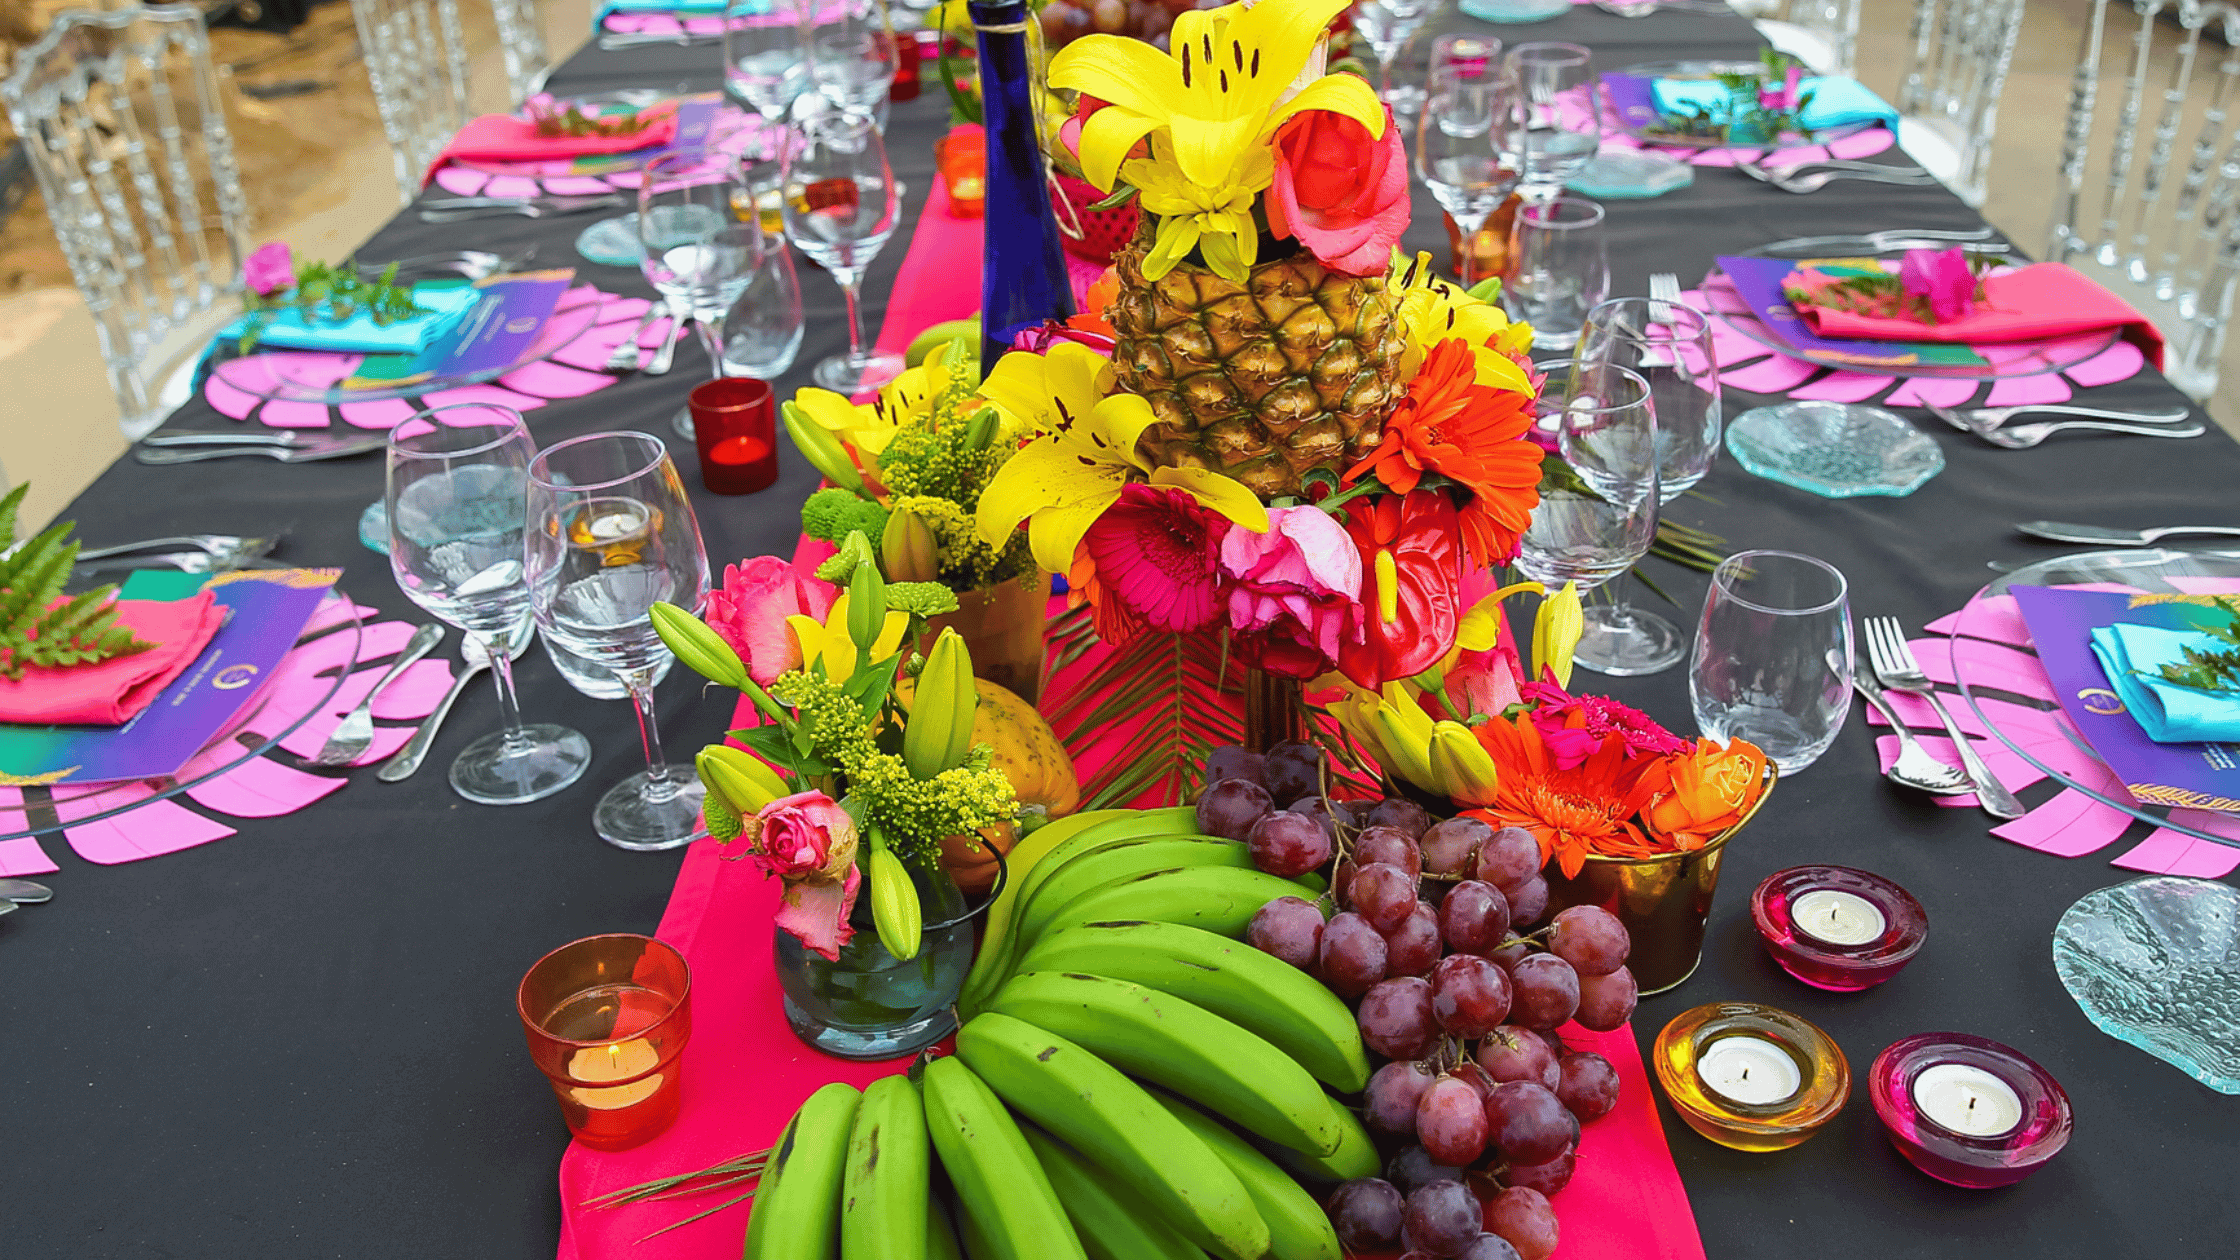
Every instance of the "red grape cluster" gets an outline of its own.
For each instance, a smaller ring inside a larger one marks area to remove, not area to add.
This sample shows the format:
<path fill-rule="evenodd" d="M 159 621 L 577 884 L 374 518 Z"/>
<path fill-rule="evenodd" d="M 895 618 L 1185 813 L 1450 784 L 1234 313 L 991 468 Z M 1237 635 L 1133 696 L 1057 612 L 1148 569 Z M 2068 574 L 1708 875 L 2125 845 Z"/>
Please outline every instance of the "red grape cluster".
<path fill-rule="evenodd" d="M 1046 44 L 1052 51 L 1086 35 L 1096 33 L 1127 36 L 1150 42 L 1163 50 L 1167 47 L 1169 32 L 1177 15 L 1198 8 L 1215 8 L 1221 0 L 1052 0 L 1041 9 L 1039 16 Z"/>
<path fill-rule="evenodd" d="M 1571 1179 L 1581 1125 L 1612 1110 L 1620 1087 L 1614 1067 L 1598 1053 L 1569 1050 L 1554 1031 L 1569 1020 L 1599 1032 L 1622 1027 L 1636 1006 L 1637 985 L 1625 966 L 1631 939 L 1617 918 L 1594 905 L 1565 908 L 1542 929 L 1521 933 L 1546 915 L 1549 895 L 1538 844 L 1528 832 L 1462 816 L 1438 822 L 1413 800 L 1337 801 L 1323 797 L 1321 752 L 1307 744 L 1279 744 L 1263 755 L 1216 749 L 1196 811 L 1201 831 L 1246 842 L 1259 868 L 1291 878 L 1330 865 L 1332 914 L 1302 897 L 1280 897 L 1261 908 L 1248 927 L 1248 943 L 1313 974 L 1354 1006 L 1365 1045 L 1388 1061 L 1371 1077 L 1362 1102 L 1369 1127 L 1398 1149 L 1382 1177 L 1345 1182 L 1327 1206 L 1349 1251 L 1407 1246 L 1410 1260 L 1544 1260 L 1557 1245 L 1556 1217 L 1547 1200 Z"/>

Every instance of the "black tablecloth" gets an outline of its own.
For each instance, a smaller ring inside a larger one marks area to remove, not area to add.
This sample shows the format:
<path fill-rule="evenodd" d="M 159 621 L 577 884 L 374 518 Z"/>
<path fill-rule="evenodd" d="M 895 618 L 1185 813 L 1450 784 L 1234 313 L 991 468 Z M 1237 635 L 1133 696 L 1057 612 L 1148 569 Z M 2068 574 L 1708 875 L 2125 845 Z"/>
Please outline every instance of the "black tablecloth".
<path fill-rule="evenodd" d="M 551 800 L 505 810 L 470 806 L 448 790 L 441 767 L 496 717 L 485 687 L 463 701 L 421 775 L 399 787 L 358 774 L 346 790 L 295 816 L 237 823 L 239 835 L 160 860 L 96 869 L 50 835 L 57 900 L 0 921 L 0 1255 L 28 1257 L 550 1258 L 556 1237 L 555 1165 L 566 1137 L 548 1090 L 527 1059 L 511 1003 L 514 982 L 545 949 L 592 932 L 654 929 L 680 859 L 610 849 L 589 828 L 591 802 L 641 759 L 627 704 L 582 699 L 532 655 L 521 670 L 524 711 L 589 733 L 598 757 L 582 783 Z M 1804 1013 L 1842 1043 L 1857 1077 L 1848 1109 L 1812 1142 L 1785 1154 L 1740 1154 L 1701 1140 L 1665 1111 L 1668 1133 L 1711 1257 L 2233 1255 L 2240 1103 L 2093 1029 L 2053 976 L 2048 937 L 2061 910 L 2086 891 L 2127 878 L 2101 854 L 2063 861 L 1987 837 L 1982 813 L 1939 809 L 1876 778 L 1870 732 L 1855 720 L 1819 764 L 1784 784 L 1730 854 L 1702 969 L 1679 990 L 1644 1002 L 1634 1024 L 1644 1046 L 1681 1009 L 1716 999 L 1759 1000 Z M 1777 546 L 1825 557 L 1848 574 L 1858 614 L 1895 614 L 1911 627 L 1954 608 L 1988 577 L 1984 562 L 2049 555 L 2008 528 L 2034 516 L 2123 525 L 2233 520 L 2240 451 L 2218 431 L 2198 441 L 2060 440 L 2030 452 L 2003 452 L 1928 424 L 1950 467 L 1910 498 L 1830 501 L 1748 476 L 1727 460 L 1671 514 L 1745 546 Z M 1890 1148 L 1864 1094 L 1866 1065 L 1891 1040 L 1922 1030 L 1966 1030 L 2019 1046 L 2064 1082 L 2076 1105 L 2076 1137 L 2048 1169 L 2004 1192 L 1961 1191 L 1921 1176 Z M 353 534 L 357 514 L 382 488 L 378 459 L 293 467 L 249 461 L 109 469 L 71 509 L 91 543 L 189 531 L 288 532 L 286 560 L 347 567 L 346 590 L 390 615 L 422 619 Z M 1798 234 L 1977 225 L 1980 219 L 1944 191 L 1843 184 L 1800 198 L 1707 168 L 1692 187 L 1656 200 L 1608 205 L 1616 293 L 1641 293 L 1652 270 L 1699 277 L 1715 253 Z M 1766 872 L 1810 860 L 1858 865 L 1892 877 L 1920 896 L 1934 925 L 1925 950 L 1899 979 L 1862 995 L 1824 995 L 1777 972 L 1750 930 L 1745 896 Z M 1757 37 L 1741 20 L 1669 13 L 1632 21 L 1587 9 L 1500 35 L 1591 44 L 1605 69 L 1673 55 L 1750 54 Z M 688 345 L 670 377 L 638 380 L 530 413 L 541 440 L 628 426 L 661 433 L 706 361 Z M 788 550 L 813 473 L 788 450 L 780 486 L 758 496 L 696 500 L 712 560 Z M 408 214 L 367 242 L 362 259 L 538 243 L 540 265 L 568 265 L 582 218 L 427 227 Z M 932 174 L 930 148 L 946 114 L 937 89 L 895 108 L 888 141 L 911 213 L 866 286 L 874 326 Z M 584 53 L 552 79 L 555 92 L 716 79 L 718 53 L 703 47 Z M 663 737 L 685 751 L 721 731 L 730 703 L 679 672 L 661 689 Z M 805 267 L 811 329 L 788 393 L 845 338 L 836 288 Z M 1690 720 L 1683 670 L 1608 688 L 1683 730 Z M 2108 404 L 2166 407 L 2179 396 L 2151 373 L 2092 393 Z M 1659 568 L 1685 626 L 1701 602 L 1702 576 Z M 1437 210 L 1421 196 L 1411 243 L 1443 253 Z M 581 275 L 613 291 L 648 292 L 632 272 L 582 264 Z M 197 401 L 172 426 L 209 429 L 228 423 Z M 1729 392 L 1730 417 L 1760 400 Z"/>

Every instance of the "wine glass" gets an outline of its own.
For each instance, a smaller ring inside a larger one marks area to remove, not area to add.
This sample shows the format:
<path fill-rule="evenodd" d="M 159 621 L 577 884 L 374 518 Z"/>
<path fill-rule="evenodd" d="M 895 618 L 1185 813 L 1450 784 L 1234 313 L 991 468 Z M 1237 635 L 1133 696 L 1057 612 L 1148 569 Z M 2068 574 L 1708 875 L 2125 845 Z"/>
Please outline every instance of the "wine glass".
<path fill-rule="evenodd" d="M 1569 350 L 1578 341 L 1586 313 L 1605 299 L 1610 283 L 1607 249 L 1601 230 L 1605 215 L 1603 207 L 1585 197 L 1563 196 L 1550 200 L 1522 204 L 1516 210 L 1501 297 L 1510 318 L 1533 324 L 1535 346 L 1550 350 Z"/>
<path fill-rule="evenodd" d="M 1713 573 L 1694 644 L 1689 680 L 1694 712 L 1702 735 L 1723 741 L 1741 737 L 1758 746 L 1785 777 L 1805 768 L 1826 751 L 1842 728 L 1850 706 L 1854 652 L 1846 579 L 1825 561 L 1795 553 L 1762 550 L 1739 553 L 1724 560 Z"/>
<path fill-rule="evenodd" d="M 1354 26 L 1369 43 L 1378 65 L 1377 94 L 1396 116 L 1411 116 L 1423 105 L 1424 91 L 1410 84 L 1394 85 L 1392 78 L 1393 63 L 1404 47 L 1429 21 L 1438 8 L 1438 0 L 1365 0 L 1354 9 Z"/>
<path fill-rule="evenodd" d="M 622 849 L 649 850 L 680 846 L 693 838 L 703 790 L 692 767 L 666 764 L 660 745 L 653 690 L 656 673 L 672 657 L 650 622 L 650 606 L 661 601 L 697 612 L 709 587 L 709 565 L 686 490 L 661 440 L 643 432 L 591 433 L 539 451 L 528 467 L 528 523 L 526 558 L 529 599 L 541 632 L 572 653 L 614 672 L 635 704 L 648 767 L 609 790 L 595 808 L 594 823 L 599 836 Z"/>
<path fill-rule="evenodd" d="M 648 282 L 666 299 L 673 318 L 689 318 L 697 325 L 713 376 L 722 376 L 725 319 L 761 263 L 766 239 L 745 165 L 737 157 L 710 148 L 662 156 L 646 166 L 638 195 L 641 270 Z M 681 435 L 690 436 L 688 410 L 673 421 Z"/>
<path fill-rule="evenodd" d="M 512 647 L 521 640 L 532 611 L 524 571 L 525 472 L 534 449 L 520 412 L 500 405 L 470 403 L 428 408 L 393 428 L 388 438 L 385 500 L 391 569 L 401 590 L 419 607 L 479 642 L 487 654 L 500 702 L 502 728 L 469 744 L 450 765 L 449 780 L 461 797 L 485 805 L 521 804 L 549 796 L 576 782 L 591 761 L 585 736 L 564 726 L 521 722 L 512 670 Z"/>
<path fill-rule="evenodd" d="M 1466 289 L 1481 278 L 1474 275 L 1476 250 L 1469 247 L 1518 182 L 1516 162 L 1522 116 L 1515 82 L 1497 61 L 1484 56 L 1442 55 L 1436 48 L 1418 126 L 1415 160 L 1418 175 L 1454 221 L 1463 241 L 1461 283 Z"/>
<path fill-rule="evenodd" d="M 834 277 L 846 298 L 851 348 L 818 363 L 812 373 L 816 385 L 847 396 L 875 389 L 894 379 L 904 368 L 903 356 L 866 349 L 858 294 L 866 269 L 892 234 L 897 222 L 897 193 L 881 135 L 870 118 L 838 111 L 808 121 L 802 143 L 785 155 L 783 218 L 787 237 Z"/>
<path fill-rule="evenodd" d="M 736 0 L 728 6 L 723 29 L 724 85 L 730 95 L 762 117 L 766 127 L 782 125 L 795 100 L 810 84 L 805 23 L 793 0 Z"/>
<path fill-rule="evenodd" d="M 899 65 L 899 53 L 884 5 L 877 0 L 805 0 L 811 79 L 822 95 L 842 112 L 876 118 L 889 93 Z"/>
<path fill-rule="evenodd" d="M 1526 121 L 1522 192 L 1529 201 L 1551 198 L 1598 153 L 1600 142 L 1599 82 L 1592 70 L 1590 50 L 1577 44 L 1536 42 L 1518 45 L 1505 58 L 1523 93 Z"/>
<path fill-rule="evenodd" d="M 1588 311 L 1576 353 L 1579 359 L 1613 364 L 1636 372 L 1648 383 L 1656 410 L 1660 500 L 1668 503 L 1702 479 L 1716 458 L 1721 430 L 1721 404 L 1707 322 L 1701 313 L 1681 303 L 1631 297 L 1608 300 Z M 1628 676 L 1657 672 L 1678 663 L 1685 647 L 1680 630 L 1664 618 L 1630 607 L 1623 581 L 1610 584 L 1611 604 L 1588 607 L 1578 658 L 1581 663 L 1609 675 Z"/>
<path fill-rule="evenodd" d="M 1553 590 L 1576 580 L 1583 594 L 1628 570 L 1646 553 L 1654 539 L 1659 501 L 1655 410 L 1647 382 L 1632 370 L 1597 361 L 1559 360 L 1538 365 L 1548 376 L 1534 405 L 1542 431 L 1553 434 L 1557 451 L 1574 476 L 1544 481 L 1541 498 L 1523 538 L 1516 565 L 1526 576 Z"/>

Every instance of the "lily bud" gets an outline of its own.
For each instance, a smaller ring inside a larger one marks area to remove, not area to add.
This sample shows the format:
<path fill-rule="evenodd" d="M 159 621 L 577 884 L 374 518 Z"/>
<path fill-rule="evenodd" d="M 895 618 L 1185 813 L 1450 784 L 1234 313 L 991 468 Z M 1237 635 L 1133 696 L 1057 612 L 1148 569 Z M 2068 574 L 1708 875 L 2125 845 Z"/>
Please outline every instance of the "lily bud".
<path fill-rule="evenodd" d="M 860 652 L 869 652 L 876 642 L 885 622 L 887 610 L 884 582 L 875 564 L 862 564 L 857 567 L 850 583 L 847 613 L 847 628 L 849 636 Z"/>
<path fill-rule="evenodd" d="M 723 840 L 739 835 L 743 817 L 757 813 L 773 801 L 788 794 L 787 786 L 766 766 L 750 754 L 727 745 L 718 744 L 705 747 L 695 756 L 695 770 L 709 794 L 706 809 L 711 833 Z M 731 835 L 727 836 L 717 831 L 718 813 L 714 803 L 719 799 L 730 816 Z"/>
<path fill-rule="evenodd" d="M 1532 649 L 1534 681 L 1552 671 L 1559 686 L 1568 687 L 1573 671 L 1573 656 L 1583 634 L 1583 611 L 1576 581 L 1571 581 L 1557 592 L 1544 598 L 1536 613 Z"/>
<path fill-rule="evenodd" d="M 897 582 L 911 581 L 928 582 L 937 580 L 939 572 L 938 542 L 924 519 L 908 509 L 897 507 L 890 512 L 881 542 L 881 560 L 887 579 Z"/>
<path fill-rule="evenodd" d="M 781 415 L 787 432 L 804 458 L 835 486 L 859 493 L 865 489 L 861 474 L 838 439 L 799 408 L 795 402 L 789 400 L 781 405 Z"/>
<path fill-rule="evenodd" d="M 683 608 L 664 602 L 655 602 L 649 610 L 651 621 L 663 643 L 689 668 L 714 682 L 742 690 L 750 684 L 745 664 L 738 654 L 713 628 Z"/>
<path fill-rule="evenodd" d="M 1429 761 L 1434 775 L 1441 780 L 1440 789 L 1455 803 L 1472 806 L 1485 806 L 1494 803 L 1498 781 L 1498 768 L 1485 748 L 1467 727 L 1453 721 L 1440 721 L 1435 725 L 1430 747 Z"/>

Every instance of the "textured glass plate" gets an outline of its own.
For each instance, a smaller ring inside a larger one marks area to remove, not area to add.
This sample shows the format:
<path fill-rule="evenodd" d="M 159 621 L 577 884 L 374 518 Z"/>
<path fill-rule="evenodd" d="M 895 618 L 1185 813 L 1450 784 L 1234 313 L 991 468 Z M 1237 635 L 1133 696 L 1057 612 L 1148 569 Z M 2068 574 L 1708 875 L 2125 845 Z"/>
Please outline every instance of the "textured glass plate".
<path fill-rule="evenodd" d="M 1461 0 L 1460 10 L 1468 15 L 1494 24 L 1522 24 L 1549 20 L 1571 12 L 1573 6 L 1570 0 Z"/>
<path fill-rule="evenodd" d="M 603 265 L 636 268 L 641 261 L 641 244 L 638 233 L 636 211 L 623 215 L 604 219 L 585 228 L 574 241 L 577 252 L 587 260 Z"/>
<path fill-rule="evenodd" d="M 1916 490 L 1943 469 L 1945 461 L 1937 444 L 1902 418 L 1884 408 L 1806 400 L 1753 409 L 1740 416 L 1727 431 L 1727 448 L 1751 473 L 1826 497 L 1841 498 L 1868 495 L 1903 496 Z"/>
<path fill-rule="evenodd" d="M 1688 164 L 1657 153 L 1613 150 L 1599 153 L 1566 183 L 1569 189 L 1597 199 L 1640 199 L 1656 197 L 1694 182 L 1694 168 Z"/>
<path fill-rule="evenodd" d="M 2065 988 L 2099 1029 L 2174 1065 L 2221 1093 L 2240 1094 L 2240 890 L 2212 881 L 2158 875 L 2095 891 L 2070 906 L 2057 925 L 2052 945 L 2055 968 Z"/>

